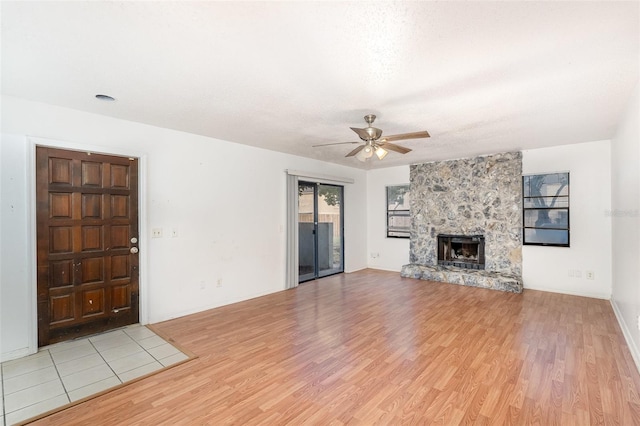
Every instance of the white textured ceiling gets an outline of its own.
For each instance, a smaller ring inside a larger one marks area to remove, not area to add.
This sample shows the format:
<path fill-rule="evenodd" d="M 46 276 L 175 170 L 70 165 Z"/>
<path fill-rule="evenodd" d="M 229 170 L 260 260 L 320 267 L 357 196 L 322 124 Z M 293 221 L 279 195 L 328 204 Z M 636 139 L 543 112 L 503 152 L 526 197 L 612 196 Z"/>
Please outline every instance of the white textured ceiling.
<path fill-rule="evenodd" d="M 639 2 L 121 2 L 1 2 L 2 31 L 2 94 L 24 98 L 356 167 L 373 168 L 612 138 L 639 75 Z M 349 127 L 365 127 L 364 114 L 377 113 L 376 125 L 387 135 L 428 129 L 432 138 L 398 142 L 414 150 L 405 155 L 392 152 L 382 161 L 361 162 L 343 156 L 357 145 L 311 148 L 316 144 L 359 140 Z M 107 104 L 93 99 L 98 92 L 115 96 L 119 101 Z"/>

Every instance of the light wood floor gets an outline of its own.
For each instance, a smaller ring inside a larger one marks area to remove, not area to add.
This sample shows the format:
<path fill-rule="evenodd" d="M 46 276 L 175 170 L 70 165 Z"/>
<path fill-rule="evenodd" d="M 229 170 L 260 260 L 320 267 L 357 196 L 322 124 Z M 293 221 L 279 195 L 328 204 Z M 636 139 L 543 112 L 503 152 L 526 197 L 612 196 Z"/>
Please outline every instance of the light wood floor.
<path fill-rule="evenodd" d="M 199 358 L 40 420 L 36 424 L 164 424 L 179 425 L 388 424 L 506 424 L 577 425 L 600 424 L 640 425 L 640 378 L 608 301 L 527 290 L 522 295 L 401 278 L 395 273 L 367 270 L 302 284 L 298 288 L 155 325 L 154 329 L 200 357 Z"/>

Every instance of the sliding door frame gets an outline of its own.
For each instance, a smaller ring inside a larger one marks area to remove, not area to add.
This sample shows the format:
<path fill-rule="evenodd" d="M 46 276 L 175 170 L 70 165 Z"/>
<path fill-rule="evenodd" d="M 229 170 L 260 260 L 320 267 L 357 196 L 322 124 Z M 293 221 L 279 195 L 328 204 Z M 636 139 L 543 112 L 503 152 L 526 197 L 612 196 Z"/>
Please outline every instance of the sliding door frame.
<path fill-rule="evenodd" d="M 291 289 L 298 286 L 298 252 L 299 248 L 298 243 L 298 179 L 309 182 L 333 184 L 352 184 L 356 181 L 351 178 L 340 177 L 288 169 L 285 170 L 286 176 L 286 226 L 287 230 L 286 243 L 286 258 L 285 289 Z M 342 256 L 343 270 L 344 268 L 345 256 L 344 243 L 345 239 L 344 232 L 344 222 L 345 212 L 343 208 L 342 217 L 342 243 L 343 251 Z M 343 203 L 345 193 L 343 185 Z"/>
<path fill-rule="evenodd" d="M 305 180 L 298 180 L 298 188 L 302 185 L 313 188 L 313 201 L 312 222 L 303 222 L 306 223 L 313 223 L 313 271 L 300 276 L 300 270 L 298 280 L 300 283 L 344 272 L 344 186 L 333 183 L 316 182 Z M 339 188 L 340 195 L 339 200 L 339 219 L 340 268 L 333 268 L 334 261 L 333 244 L 329 247 L 320 247 L 320 223 L 319 219 L 320 213 L 319 209 L 320 191 L 321 186 Z M 320 268 L 320 249 L 329 249 L 329 262 L 332 267 L 325 269 Z M 300 230 L 298 230 L 298 244 L 300 244 Z M 301 224 L 298 214 L 298 226 Z M 298 268 L 301 266 L 299 262 Z"/>

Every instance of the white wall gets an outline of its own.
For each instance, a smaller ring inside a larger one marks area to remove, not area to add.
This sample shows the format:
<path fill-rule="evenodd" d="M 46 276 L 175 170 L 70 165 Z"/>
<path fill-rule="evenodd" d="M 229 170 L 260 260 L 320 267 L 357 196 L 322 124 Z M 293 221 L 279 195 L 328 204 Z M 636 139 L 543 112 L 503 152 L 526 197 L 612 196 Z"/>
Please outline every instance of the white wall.
<path fill-rule="evenodd" d="M 640 312 L 640 149 L 640 117 L 639 98 L 640 86 L 637 86 L 624 117 L 612 142 L 612 199 L 613 265 L 612 304 L 638 368 L 640 368 L 640 332 L 637 323 Z"/>
<path fill-rule="evenodd" d="M 34 247 L 29 241 L 34 241 L 29 235 L 29 226 L 30 216 L 27 210 L 28 198 L 27 182 L 29 182 L 25 167 L 12 167 L 12 165 L 25 164 L 28 157 L 25 137 L 2 137 L 0 148 L 0 296 L 0 359 L 15 358 L 26 354 L 26 348 L 36 344 L 36 336 L 25 331 L 35 326 L 35 317 L 25 315 L 35 304 L 35 291 L 27 284 L 33 279 L 29 259 Z"/>
<path fill-rule="evenodd" d="M 355 184 L 345 184 L 345 271 L 353 271 L 367 267 L 366 223 L 361 220 L 367 216 L 365 171 L 190 134 L 10 97 L 2 97 L 2 259 L 0 290 L 2 299 L 0 357 L 7 359 L 36 350 L 28 342 L 33 337 L 35 313 L 29 305 L 29 290 L 36 287 L 28 271 L 34 268 L 34 257 L 27 254 L 29 238 L 26 220 L 31 205 L 27 191 L 29 174 L 33 172 L 27 161 L 31 146 L 26 135 L 62 142 L 63 146 L 97 151 L 141 154 L 146 165 L 146 175 L 141 176 L 146 213 L 140 220 L 147 234 L 154 228 L 164 228 L 164 238 L 152 239 L 147 235 L 140 235 L 140 249 L 146 251 L 147 266 L 141 265 L 141 303 L 146 307 L 143 320 L 152 323 L 282 290 L 285 282 L 285 168 L 355 179 Z M 178 238 L 169 237 L 172 228 L 178 229 Z M 9 198 L 16 214 L 7 212 Z M 14 258 L 27 259 L 27 264 L 12 262 Z M 9 178 L 16 179 L 9 185 L 5 180 Z M 223 287 L 215 286 L 220 278 Z"/>
<path fill-rule="evenodd" d="M 523 246 L 523 282 L 525 288 L 607 299 L 611 297 L 611 220 L 607 214 L 611 209 L 611 158 L 609 140 L 523 151 L 523 174 L 528 174 L 570 171 L 570 247 Z M 579 270 L 582 277 L 569 277 L 569 270 Z M 587 279 L 586 271 L 593 271 L 594 280 Z"/>
<path fill-rule="evenodd" d="M 395 167 L 371 170 L 367 174 L 367 238 L 368 244 L 367 248 L 368 264 L 371 268 L 395 271 L 400 271 L 402 266 L 409 263 L 409 239 L 395 238 L 386 238 L 386 187 L 390 185 L 400 185 L 409 183 L 409 166 Z"/>

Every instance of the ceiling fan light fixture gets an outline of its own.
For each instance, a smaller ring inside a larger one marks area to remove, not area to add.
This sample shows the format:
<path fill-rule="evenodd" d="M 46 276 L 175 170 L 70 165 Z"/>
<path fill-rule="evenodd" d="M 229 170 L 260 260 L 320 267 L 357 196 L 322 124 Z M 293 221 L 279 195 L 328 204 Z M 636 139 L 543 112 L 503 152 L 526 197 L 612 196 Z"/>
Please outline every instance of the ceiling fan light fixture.
<path fill-rule="evenodd" d="M 373 156 L 374 151 L 373 147 L 371 145 L 367 145 L 362 151 L 364 154 L 365 158 L 369 158 Z"/>
<path fill-rule="evenodd" d="M 372 156 L 374 152 L 374 148 L 369 144 L 367 144 L 364 148 L 360 150 L 356 156 L 357 159 L 363 162 L 364 162 Z"/>
<path fill-rule="evenodd" d="M 388 151 L 381 147 L 377 147 L 377 148 L 375 151 L 376 156 L 381 160 L 388 154 Z"/>

